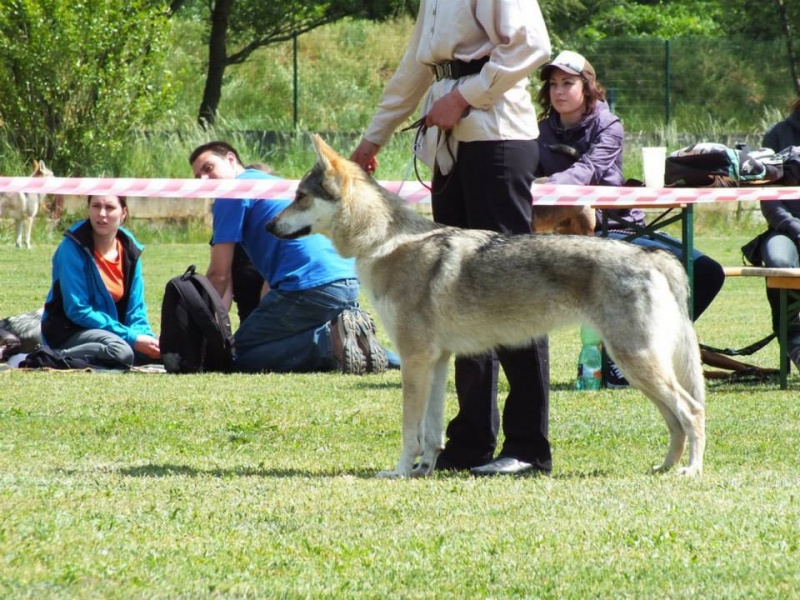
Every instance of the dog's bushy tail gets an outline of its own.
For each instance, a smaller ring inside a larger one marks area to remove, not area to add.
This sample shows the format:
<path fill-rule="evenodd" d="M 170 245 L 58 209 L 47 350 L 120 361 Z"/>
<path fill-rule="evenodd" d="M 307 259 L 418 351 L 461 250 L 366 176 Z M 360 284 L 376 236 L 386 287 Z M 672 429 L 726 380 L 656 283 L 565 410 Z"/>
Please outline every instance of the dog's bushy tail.
<path fill-rule="evenodd" d="M 675 371 L 681 385 L 692 397 L 703 406 L 705 402 L 705 383 L 698 339 L 689 312 L 689 304 L 691 300 L 689 281 L 683 266 L 674 256 L 666 251 L 659 251 L 655 261 L 660 271 L 666 278 L 674 298 L 683 317 L 679 326 L 677 354 L 673 359 Z"/>

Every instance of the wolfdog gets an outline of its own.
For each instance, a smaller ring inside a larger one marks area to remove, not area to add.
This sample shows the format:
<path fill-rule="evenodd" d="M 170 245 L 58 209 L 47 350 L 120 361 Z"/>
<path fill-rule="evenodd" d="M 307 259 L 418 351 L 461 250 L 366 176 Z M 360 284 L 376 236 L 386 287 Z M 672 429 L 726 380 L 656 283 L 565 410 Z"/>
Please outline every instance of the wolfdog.
<path fill-rule="evenodd" d="M 600 332 L 608 352 L 630 382 L 653 401 L 668 425 L 670 440 L 666 458 L 654 471 L 665 471 L 679 463 L 688 437 L 690 462 L 679 471 L 689 476 L 702 473 L 705 441 L 705 390 L 697 338 L 688 314 L 688 279 L 679 262 L 668 252 L 647 250 L 628 243 L 594 237 L 539 234 L 508 236 L 492 232 L 441 226 L 420 215 L 382 187 L 354 163 L 338 155 L 317 136 L 313 137 L 318 161 L 299 183 L 294 202 L 267 224 L 267 231 L 286 240 L 317 232 L 328 236 L 342 257 L 355 257 L 358 275 L 386 331 L 400 355 L 403 398 L 402 453 L 394 470 L 379 472 L 382 477 L 425 476 L 431 474 L 443 445 L 444 403 L 450 355 L 475 354 L 499 347 L 520 347 L 558 327 L 585 322 Z"/>
<path fill-rule="evenodd" d="M 38 194 L 19 192 L 14 193 L 0 193 L 0 216 L 14 219 L 16 232 L 16 247 L 22 247 L 31 248 L 31 235 L 34 218 L 38 212 L 43 196 Z M 30 177 L 50 177 L 54 174 L 46 165 L 44 161 L 33 160 L 34 170 Z"/>

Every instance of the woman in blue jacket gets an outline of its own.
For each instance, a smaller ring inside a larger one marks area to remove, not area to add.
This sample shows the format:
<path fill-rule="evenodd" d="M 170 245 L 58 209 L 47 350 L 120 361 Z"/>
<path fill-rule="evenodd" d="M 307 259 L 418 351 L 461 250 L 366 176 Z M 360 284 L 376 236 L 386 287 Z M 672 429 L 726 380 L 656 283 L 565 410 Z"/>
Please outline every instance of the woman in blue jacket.
<path fill-rule="evenodd" d="M 122 225 L 128 213 L 125 196 L 89 196 L 88 201 L 89 218 L 74 225 L 65 234 L 52 259 L 52 285 L 47 297 L 42 322 L 43 343 L 59 351 L 65 357 L 80 359 L 94 365 L 109 367 L 126 367 L 160 358 L 159 343 L 148 322 L 140 257 L 143 248 Z"/>

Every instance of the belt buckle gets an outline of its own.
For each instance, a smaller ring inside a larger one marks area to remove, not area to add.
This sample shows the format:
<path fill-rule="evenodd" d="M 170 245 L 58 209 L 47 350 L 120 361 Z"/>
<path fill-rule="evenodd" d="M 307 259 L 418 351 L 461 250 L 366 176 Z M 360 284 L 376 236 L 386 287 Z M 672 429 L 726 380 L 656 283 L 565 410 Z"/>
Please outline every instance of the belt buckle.
<path fill-rule="evenodd" d="M 444 79 L 454 79 L 453 75 L 452 62 L 444 62 L 446 63 L 436 64 L 433 65 L 434 74 L 437 81 L 440 81 Z"/>

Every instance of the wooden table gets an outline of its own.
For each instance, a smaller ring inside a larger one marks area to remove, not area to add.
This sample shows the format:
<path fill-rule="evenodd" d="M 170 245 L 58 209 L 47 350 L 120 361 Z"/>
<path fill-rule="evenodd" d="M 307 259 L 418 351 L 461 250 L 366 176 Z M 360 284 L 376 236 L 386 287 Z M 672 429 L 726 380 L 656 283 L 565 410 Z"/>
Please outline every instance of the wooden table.
<path fill-rule="evenodd" d="M 800 290 L 800 268 L 735 267 L 724 267 L 726 277 L 735 277 L 739 276 L 764 278 L 768 288 L 779 289 L 779 329 L 778 334 L 780 358 L 779 365 L 780 389 L 787 389 L 787 380 L 790 367 L 788 353 L 788 327 L 791 316 L 797 313 L 800 308 L 800 299 L 789 300 L 789 290 Z"/>

